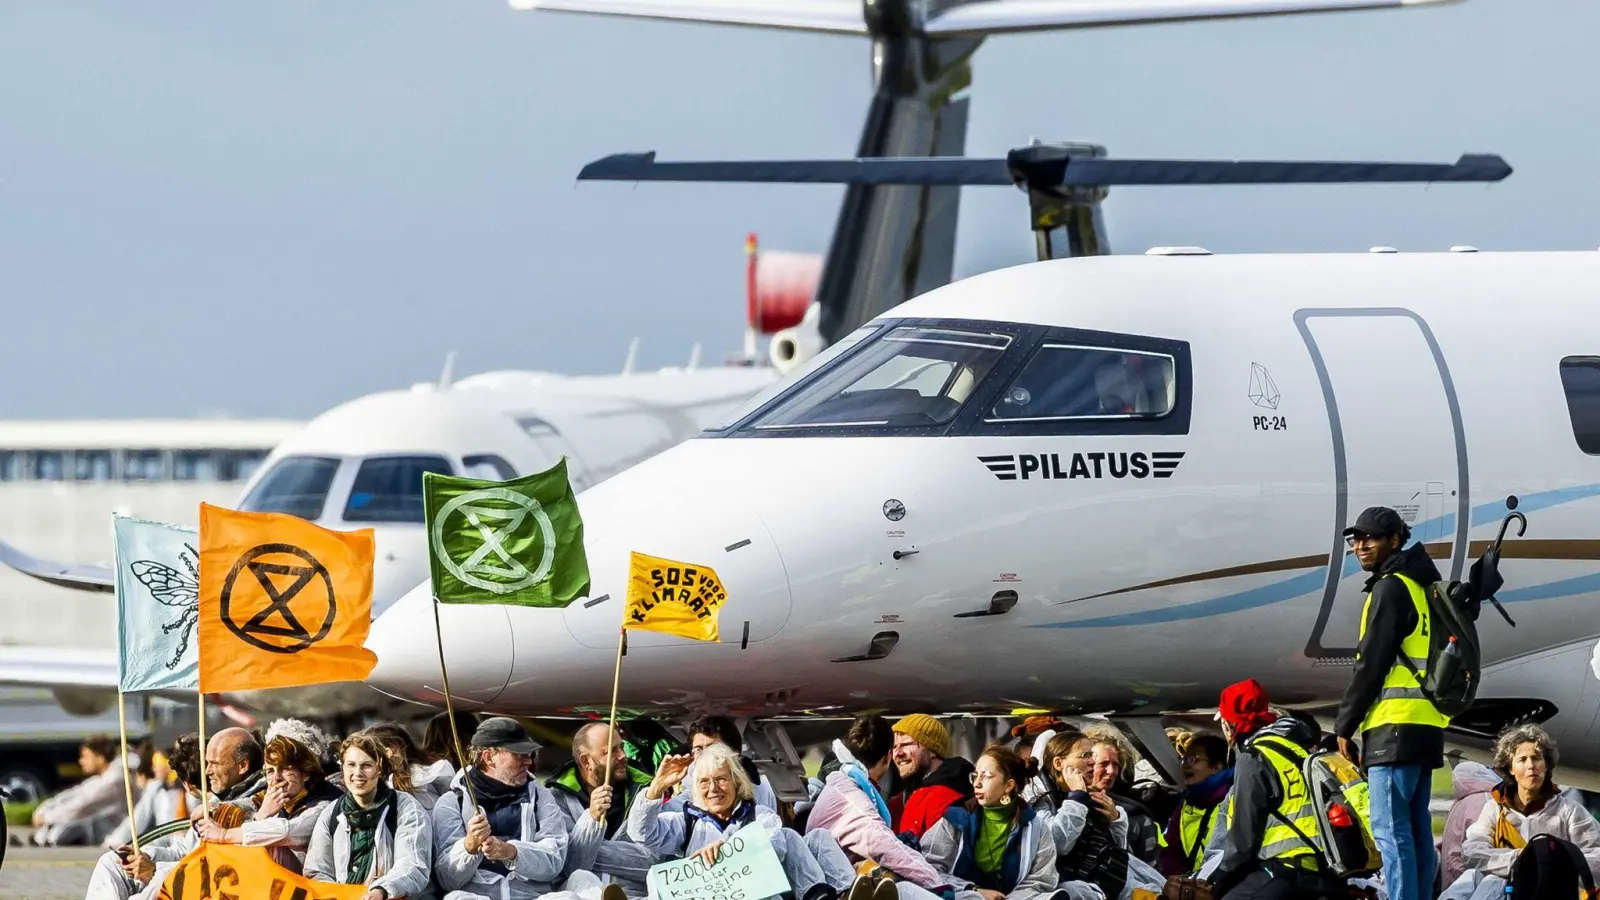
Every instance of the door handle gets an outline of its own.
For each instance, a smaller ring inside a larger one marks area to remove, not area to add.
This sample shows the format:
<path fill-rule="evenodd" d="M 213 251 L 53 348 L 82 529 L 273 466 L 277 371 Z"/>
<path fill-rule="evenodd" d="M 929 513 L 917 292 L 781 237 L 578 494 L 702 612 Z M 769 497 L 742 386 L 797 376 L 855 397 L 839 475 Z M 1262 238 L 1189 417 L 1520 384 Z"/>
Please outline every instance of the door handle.
<path fill-rule="evenodd" d="M 957 613 L 953 617 L 957 618 L 980 617 L 1002 615 L 1010 611 L 1018 603 L 1018 596 L 1016 592 L 1011 590 L 1003 590 L 995 593 L 986 609 Z"/>
<path fill-rule="evenodd" d="M 905 550 L 896 549 L 892 554 L 894 559 L 898 561 L 903 558 L 915 555 L 921 551 L 915 549 Z"/>

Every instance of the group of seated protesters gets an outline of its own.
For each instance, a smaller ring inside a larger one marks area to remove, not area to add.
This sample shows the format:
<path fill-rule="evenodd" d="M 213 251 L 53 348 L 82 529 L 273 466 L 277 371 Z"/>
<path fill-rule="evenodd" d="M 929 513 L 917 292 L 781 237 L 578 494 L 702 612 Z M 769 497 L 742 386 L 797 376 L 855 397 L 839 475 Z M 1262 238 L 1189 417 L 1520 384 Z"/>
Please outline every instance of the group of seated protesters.
<path fill-rule="evenodd" d="M 1219 898 L 1302 896 L 1273 881 L 1257 825 L 1234 813 L 1235 789 L 1257 791 L 1257 771 L 1237 770 L 1248 784 L 1235 786 L 1235 762 L 1257 733 L 1290 738 L 1309 748 L 1319 739 L 1315 722 L 1277 710 L 1214 732 L 1168 732 L 1182 765 L 1183 786 L 1161 790 L 1131 783 L 1139 759 L 1122 733 L 1105 722 L 1082 728 L 1053 719 L 1015 733 L 1015 746 L 991 744 L 972 763 L 952 755 L 946 726 L 932 716 L 859 716 L 832 746 L 805 802 L 788 807 L 741 751 L 738 727 L 727 717 L 705 716 L 691 725 L 688 745 L 640 759 L 605 723 L 588 723 L 572 738 L 571 759 L 542 781 L 532 776 L 538 745 L 516 719 L 457 717 L 468 766 L 457 771 L 447 717 L 434 719 L 420 747 L 398 723 L 378 723 L 333 744 L 318 728 L 296 719 L 275 721 L 262 736 L 234 727 L 213 735 L 202 755 L 194 734 L 179 739 L 162 760 L 180 787 L 176 799 L 141 791 L 153 809 L 139 822 L 189 814 L 190 825 L 138 848 L 119 844 L 97 861 L 87 898 L 157 897 L 166 872 L 202 841 L 266 847 L 276 863 L 315 880 L 367 886 L 366 899 L 626 900 L 648 896 L 648 869 L 663 862 L 697 857 L 712 866 L 724 842 L 752 824 L 767 832 L 795 900 L 1133 900 L 1160 896 L 1170 876 L 1209 879 Z M 1445 830 L 1446 900 L 1484 900 L 1502 893 L 1519 850 L 1536 834 L 1550 834 L 1574 843 L 1600 876 L 1600 828 L 1574 791 L 1560 789 L 1553 780 L 1557 748 L 1537 726 L 1520 726 L 1501 737 L 1489 780 L 1462 798 L 1464 829 Z M 166 783 L 151 767 L 140 784 Z"/>

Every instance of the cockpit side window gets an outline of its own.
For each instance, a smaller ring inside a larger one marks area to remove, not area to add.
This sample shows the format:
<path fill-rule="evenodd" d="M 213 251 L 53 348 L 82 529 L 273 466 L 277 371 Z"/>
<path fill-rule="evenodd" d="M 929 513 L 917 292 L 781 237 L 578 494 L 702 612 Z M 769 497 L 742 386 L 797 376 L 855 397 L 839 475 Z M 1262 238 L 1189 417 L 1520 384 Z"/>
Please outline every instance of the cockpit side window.
<path fill-rule="evenodd" d="M 266 472 L 240 504 L 243 511 L 283 513 L 314 521 L 320 517 L 330 489 L 340 464 L 340 459 L 332 457 L 288 456 L 279 460 Z"/>
<path fill-rule="evenodd" d="M 1051 343 L 1045 343 L 1003 393 L 986 420 L 1107 419 L 1159 418 L 1171 413 L 1176 397 L 1176 365 L 1171 355 Z"/>
<path fill-rule="evenodd" d="M 740 432 L 799 434 L 811 430 L 867 430 L 886 433 L 919 433 L 950 424 L 1015 339 L 1013 335 L 975 325 L 971 328 L 908 324 L 889 329 L 877 339 L 844 358 L 741 426 Z"/>
<path fill-rule="evenodd" d="M 344 521 L 366 523 L 423 523 L 425 519 L 423 499 L 423 476 L 427 471 L 448 475 L 453 474 L 450 463 L 442 456 L 428 455 L 373 457 L 363 460 L 357 470 L 343 514 Z"/>
<path fill-rule="evenodd" d="M 1075 334 L 1052 329 L 973 427 L 974 433 L 1005 434 L 1186 434 L 1189 415 L 1189 361 L 1187 345 L 1182 342 L 1091 332 Z"/>

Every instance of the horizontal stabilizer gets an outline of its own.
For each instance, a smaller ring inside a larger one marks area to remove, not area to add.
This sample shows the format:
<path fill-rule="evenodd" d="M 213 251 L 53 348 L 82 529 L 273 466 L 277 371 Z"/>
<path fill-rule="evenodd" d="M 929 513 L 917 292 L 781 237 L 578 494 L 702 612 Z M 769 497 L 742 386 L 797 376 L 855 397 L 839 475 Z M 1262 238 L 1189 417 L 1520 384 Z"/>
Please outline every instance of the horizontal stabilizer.
<path fill-rule="evenodd" d="M 60 586 L 80 590 L 98 592 L 114 592 L 114 573 L 110 567 L 55 562 L 32 556 L 0 540 L 0 562 L 36 579 Z"/>
<path fill-rule="evenodd" d="M 654 152 L 611 155 L 584 166 L 577 180 L 853 184 L 959 185 L 1010 185 L 1014 182 L 1004 159 L 938 158 L 869 158 L 849 160 L 745 161 L 713 162 L 656 162 Z"/>
<path fill-rule="evenodd" d="M 118 685 L 118 661 L 114 651 L 34 646 L 0 646 L 0 685 L 8 685 L 56 688 L 108 688 L 114 692 Z"/>
<path fill-rule="evenodd" d="M 898 3 L 876 5 L 897 9 L 885 17 L 912 33 L 951 38 L 1060 29 L 1378 9 L 1460 2 L 1456 0 L 970 0 L 941 3 L 907 0 L 904 20 Z M 863 0 L 509 0 L 512 9 L 585 13 L 614 16 L 865 35 L 882 30 L 888 23 L 868 24 Z"/>
<path fill-rule="evenodd" d="M 1138 159 L 1124 160 L 1069 155 L 1062 147 L 1039 145 L 1012 151 L 1006 158 L 871 158 L 850 160 L 719 162 L 656 162 L 654 152 L 612 155 L 583 167 L 578 180 L 938 185 L 1013 185 L 1044 191 L 1061 188 L 1154 185 L 1354 183 L 1500 182 L 1511 174 L 1512 168 L 1497 155 L 1464 155 L 1452 164 L 1364 162 L 1223 161 Z"/>
<path fill-rule="evenodd" d="M 1459 0 L 981 0 L 950 6 L 927 21 L 922 30 L 930 36 L 947 37 L 1013 33 L 1057 29 L 1284 15 L 1308 13 L 1382 9 L 1452 2 Z"/>
<path fill-rule="evenodd" d="M 863 35 L 868 34 L 861 0 L 509 0 L 512 9 L 586 13 L 639 18 L 686 21 Z"/>

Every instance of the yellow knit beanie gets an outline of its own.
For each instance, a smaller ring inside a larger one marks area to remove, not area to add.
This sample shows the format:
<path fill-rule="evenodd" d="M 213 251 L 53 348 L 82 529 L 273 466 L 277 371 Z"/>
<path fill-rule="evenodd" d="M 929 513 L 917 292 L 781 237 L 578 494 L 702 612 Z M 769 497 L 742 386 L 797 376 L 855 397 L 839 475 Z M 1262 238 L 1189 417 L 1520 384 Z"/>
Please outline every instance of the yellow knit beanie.
<path fill-rule="evenodd" d="M 947 757 L 949 750 L 949 735 L 947 729 L 938 719 L 926 714 L 911 714 L 900 719 L 893 726 L 893 731 L 910 737 L 929 751 L 942 758 Z"/>

